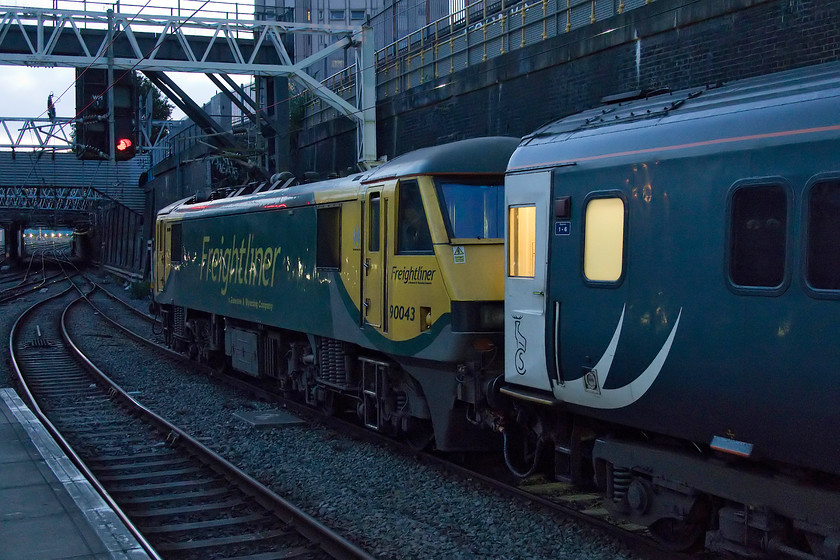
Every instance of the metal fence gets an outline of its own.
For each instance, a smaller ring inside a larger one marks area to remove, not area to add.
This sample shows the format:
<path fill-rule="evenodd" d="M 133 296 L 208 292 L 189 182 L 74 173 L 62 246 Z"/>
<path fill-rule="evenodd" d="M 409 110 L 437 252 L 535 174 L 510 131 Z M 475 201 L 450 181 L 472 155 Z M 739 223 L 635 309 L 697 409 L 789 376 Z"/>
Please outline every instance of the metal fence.
<path fill-rule="evenodd" d="M 376 40 L 377 99 L 381 100 L 440 77 L 461 70 L 516 49 L 523 48 L 653 2 L 653 0 L 527 0 L 523 1 L 489 0 L 423 0 L 403 0 L 394 3 L 371 20 Z M 355 68 L 351 67 L 325 80 L 326 85 L 350 101 L 355 94 Z M 336 117 L 337 113 L 313 99 L 306 102 L 304 126 L 313 125 Z M 410 26 L 441 11 L 445 7 L 452 7 L 451 12 L 409 32 Z M 390 37 L 400 37 L 384 44 Z"/>

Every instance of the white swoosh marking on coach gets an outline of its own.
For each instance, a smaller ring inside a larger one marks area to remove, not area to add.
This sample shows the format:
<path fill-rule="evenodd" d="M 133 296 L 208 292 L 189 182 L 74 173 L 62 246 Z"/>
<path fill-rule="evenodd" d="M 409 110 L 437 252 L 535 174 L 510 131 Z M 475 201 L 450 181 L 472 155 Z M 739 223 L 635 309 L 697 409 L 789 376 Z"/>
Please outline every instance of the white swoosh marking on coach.
<path fill-rule="evenodd" d="M 605 384 L 610 371 L 620 337 L 622 327 L 626 308 L 626 303 L 622 309 L 621 315 L 613 336 L 605 352 L 594 367 L 598 374 L 601 387 Z"/>
<path fill-rule="evenodd" d="M 601 389 L 600 394 L 585 391 L 582 379 L 571 381 L 562 386 L 558 385 L 554 387 L 555 396 L 563 401 L 599 409 L 615 409 L 625 407 L 632 404 L 644 395 L 658 377 L 670 352 L 681 319 L 682 307 L 676 321 L 665 343 L 651 363 L 640 376 L 625 386 L 613 389 Z M 625 310 L 623 309 L 621 318 L 609 346 L 602 357 L 593 369 L 597 370 L 599 378 L 599 384 L 602 388 L 609 373 L 619 338 Z M 602 373 L 601 367 L 605 368 Z"/>

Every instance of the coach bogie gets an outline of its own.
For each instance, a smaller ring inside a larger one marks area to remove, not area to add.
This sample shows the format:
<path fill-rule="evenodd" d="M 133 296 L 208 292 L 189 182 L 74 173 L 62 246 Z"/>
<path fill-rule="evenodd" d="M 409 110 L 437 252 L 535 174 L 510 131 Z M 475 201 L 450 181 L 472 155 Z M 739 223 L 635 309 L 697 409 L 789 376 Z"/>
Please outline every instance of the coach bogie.
<path fill-rule="evenodd" d="M 685 550 L 697 544 L 709 526 L 710 512 L 706 496 L 689 486 L 653 473 L 651 469 L 632 463 L 627 464 L 607 462 L 599 459 L 594 461 L 595 479 L 606 499 L 604 506 L 616 516 L 636 524 L 647 526 L 652 534 L 662 545 L 671 550 Z"/>

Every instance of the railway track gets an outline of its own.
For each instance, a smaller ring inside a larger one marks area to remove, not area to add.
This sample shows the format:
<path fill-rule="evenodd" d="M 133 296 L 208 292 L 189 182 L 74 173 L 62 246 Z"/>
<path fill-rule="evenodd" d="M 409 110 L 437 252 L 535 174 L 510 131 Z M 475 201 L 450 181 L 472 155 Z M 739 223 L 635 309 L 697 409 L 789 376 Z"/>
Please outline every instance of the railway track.
<path fill-rule="evenodd" d="M 200 559 L 213 558 L 236 558 L 240 560 L 366 558 L 370 556 L 270 491 L 173 425 L 141 406 L 94 367 L 73 344 L 63 323 L 68 308 L 84 300 L 71 288 L 29 309 L 17 321 L 10 336 L 10 349 L 24 398 L 80 466 L 106 494 L 106 498 L 154 558 Z"/>
<path fill-rule="evenodd" d="M 0 304 L 39 290 L 45 287 L 64 281 L 65 275 L 59 270 L 48 275 L 48 263 L 53 262 L 52 259 L 46 259 L 44 254 L 31 254 L 26 270 L 6 273 L 0 281 Z M 33 265 L 36 261 L 39 265 L 33 271 Z"/>
<path fill-rule="evenodd" d="M 602 497 L 592 492 L 563 483 L 531 477 L 520 481 L 512 481 L 511 477 L 489 474 L 486 468 L 472 468 L 433 453 L 416 451 L 408 446 L 336 416 L 324 417 L 305 405 L 284 398 L 275 392 L 255 385 L 250 381 L 234 376 L 223 374 L 195 362 L 160 345 L 161 339 L 153 341 L 137 332 L 147 327 L 138 328 L 138 324 L 146 324 L 151 334 L 152 318 L 129 305 L 119 298 L 102 289 L 92 299 L 103 316 L 134 339 L 147 344 L 156 344 L 158 349 L 189 363 L 191 368 L 203 368 L 205 372 L 262 400 L 279 402 L 292 412 L 310 421 L 318 422 L 352 437 L 385 446 L 399 452 L 413 455 L 420 461 L 437 466 L 462 478 L 477 481 L 491 489 L 538 505 L 543 508 L 598 528 L 602 532 L 619 540 L 641 557 L 651 559 L 686 559 L 709 558 L 704 554 L 678 554 L 661 548 L 642 526 L 620 525 L 612 520 L 602 506 Z M 127 321 L 134 323 L 133 329 L 125 327 L 120 324 Z M 120 313 L 131 313 L 131 318 L 120 319 Z"/>

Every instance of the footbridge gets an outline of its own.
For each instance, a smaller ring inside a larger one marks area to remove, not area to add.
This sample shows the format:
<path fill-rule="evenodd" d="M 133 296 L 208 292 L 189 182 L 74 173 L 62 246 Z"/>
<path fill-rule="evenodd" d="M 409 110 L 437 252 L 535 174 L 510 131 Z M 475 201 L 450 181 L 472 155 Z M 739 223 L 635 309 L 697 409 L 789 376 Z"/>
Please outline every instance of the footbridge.
<path fill-rule="evenodd" d="M 204 130 L 209 142 L 226 151 L 233 151 L 236 141 L 210 118 L 165 74 L 172 71 L 205 73 L 227 96 L 245 98 L 228 75 L 250 75 L 264 79 L 282 78 L 292 80 L 354 123 L 357 130 L 359 164 L 376 161 L 375 78 L 373 42 L 370 27 L 304 24 L 282 21 L 258 5 L 253 16 L 207 11 L 203 3 L 200 10 L 179 11 L 157 7 L 134 8 L 136 13 L 61 9 L 57 0 L 51 8 L 0 7 L 0 65 L 47 67 L 102 68 L 115 78 L 129 71 L 141 71 Z M 126 162 L 77 160 L 73 154 L 76 116 L 17 119 L 0 116 L 0 224 L 14 240 L 27 225 L 83 227 L 96 221 L 108 243 L 121 244 L 126 234 L 136 237 L 142 231 L 144 196 L 141 187 L 150 163 L 142 156 Z M 358 93 L 354 100 L 345 100 L 306 72 L 314 63 L 343 48 L 356 53 Z M 272 112 L 264 109 L 287 98 L 284 88 L 272 87 L 270 96 L 247 108 L 236 98 L 244 113 L 263 130 L 283 130 L 270 120 Z M 316 35 L 329 46 L 296 64 L 286 47 L 288 36 L 295 34 Z M 137 260 L 146 241 L 132 238 L 138 249 L 119 250 L 120 260 Z M 136 263 L 125 262 L 130 268 L 137 269 Z"/>

